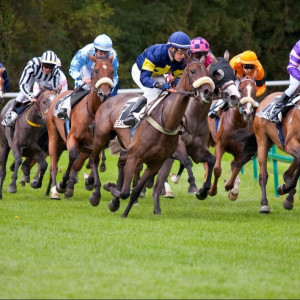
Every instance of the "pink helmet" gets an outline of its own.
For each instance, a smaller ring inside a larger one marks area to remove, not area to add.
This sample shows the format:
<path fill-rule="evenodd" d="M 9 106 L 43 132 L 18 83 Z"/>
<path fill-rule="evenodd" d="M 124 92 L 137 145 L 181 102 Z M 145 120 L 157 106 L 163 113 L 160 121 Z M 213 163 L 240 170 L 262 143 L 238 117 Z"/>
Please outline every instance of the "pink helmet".
<path fill-rule="evenodd" d="M 61 61 L 58 57 L 57 59 L 57 66 L 60 67 L 61 67 Z"/>
<path fill-rule="evenodd" d="M 210 51 L 209 44 L 204 38 L 198 37 L 196 38 L 194 38 L 191 42 L 191 46 L 190 51 L 193 53 L 195 53 L 203 51 Z"/>

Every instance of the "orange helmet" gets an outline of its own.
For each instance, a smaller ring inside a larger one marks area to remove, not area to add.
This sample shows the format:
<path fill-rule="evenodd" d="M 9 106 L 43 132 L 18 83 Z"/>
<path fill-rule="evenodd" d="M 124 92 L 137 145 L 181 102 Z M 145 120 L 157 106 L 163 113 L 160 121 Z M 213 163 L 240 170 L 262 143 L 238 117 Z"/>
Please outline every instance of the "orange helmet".
<path fill-rule="evenodd" d="M 242 64 L 251 64 L 256 65 L 258 62 L 257 55 L 252 51 L 248 50 L 244 52 L 243 52 L 240 58 Z"/>

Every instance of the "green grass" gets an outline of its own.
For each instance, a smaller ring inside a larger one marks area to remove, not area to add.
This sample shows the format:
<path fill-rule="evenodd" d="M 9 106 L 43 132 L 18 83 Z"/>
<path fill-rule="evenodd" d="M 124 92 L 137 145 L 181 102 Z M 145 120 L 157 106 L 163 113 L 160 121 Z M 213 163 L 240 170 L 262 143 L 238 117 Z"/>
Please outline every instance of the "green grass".
<path fill-rule="evenodd" d="M 268 215 L 262 215 L 258 213 L 260 206 L 260 190 L 258 182 L 253 179 L 252 164 L 247 164 L 241 177 L 240 196 L 236 202 L 229 201 L 223 187 L 224 178 L 228 178 L 230 157 L 226 155 L 223 164 L 223 173 L 219 183 L 219 191 L 217 196 L 200 201 L 187 193 L 188 184 L 185 171 L 178 185 L 171 184 L 176 199 L 161 198 L 162 216 L 153 216 L 153 202 L 150 189 L 137 206 L 133 207 L 127 219 L 122 219 L 121 215 L 129 200 L 121 201 L 121 208 L 113 214 L 107 208 L 111 195 L 103 189 L 101 201 L 98 207 L 92 207 L 88 201 L 90 193 L 83 188 L 83 169 L 80 174 L 73 198 L 53 201 L 44 196 L 48 174 L 45 178 L 43 189 L 36 190 L 18 185 L 18 194 L 10 194 L 6 191 L 11 175 L 9 171 L 3 190 L 3 199 L 0 203 L 0 299 L 37 299 L 94 298 L 119 299 L 123 298 L 138 299 L 152 298 L 159 299 L 225 299 L 248 298 L 261 299 L 300 298 L 300 262 L 299 221 L 300 207 L 297 192 L 293 211 L 287 211 L 281 206 L 285 197 L 274 198 L 271 162 L 269 165 L 270 174 L 268 188 L 269 203 L 272 213 Z M 117 158 L 108 154 L 107 165 L 108 171 L 101 173 L 102 182 L 115 181 L 117 172 L 116 164 Z M 203 178 L 203 165 L 196 165 L 194 169 L 199 188 Z M 59 166 L 64 170 L 66 163 L 66 152 Z M 282 163 L 278 167 L 282 173 L 288 165 Z M 172 170 L 177 172 L 177 162 Z M 57 178 L 61 179 L 62 173 Z"/>

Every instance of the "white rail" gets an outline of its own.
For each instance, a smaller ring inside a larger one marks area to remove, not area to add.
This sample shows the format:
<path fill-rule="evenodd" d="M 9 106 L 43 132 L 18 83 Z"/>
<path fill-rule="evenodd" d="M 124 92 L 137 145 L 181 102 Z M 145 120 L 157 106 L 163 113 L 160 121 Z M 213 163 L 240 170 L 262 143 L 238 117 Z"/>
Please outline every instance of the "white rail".
<path fill-rule="evenodd" d="M 266 81 L 266 86 L 282 86 L 289 85 L 289 80 L 279 80 L 275 81 Z M 142 90 L 138 88 L 134 89 L 119 89 L 118 92 L 119 94 L 130 93 L 142 93 Z M 9 98 L 13 98 L 17 97 L 18 93 L 17 92 L 13 92 L 11 93 L 6 93 L 4 96 L 4 97 Z"/>

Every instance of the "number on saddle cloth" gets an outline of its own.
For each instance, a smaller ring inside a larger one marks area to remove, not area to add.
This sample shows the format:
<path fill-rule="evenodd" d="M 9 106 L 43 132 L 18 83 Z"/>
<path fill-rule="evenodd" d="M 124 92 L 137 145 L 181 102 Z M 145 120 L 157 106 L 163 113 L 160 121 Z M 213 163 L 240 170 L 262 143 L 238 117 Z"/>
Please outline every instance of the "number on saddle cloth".
<path fill-rule="evenodd" d="M 123 124 L 123 120 L 125 120 L 130 112 L 132 108 L 136 103 L 139 98 L 140 97 L 136 97 L 128 100 L 124 105 L 114 125 L 115 128 L 125 128 L 132 127 Z"/>

